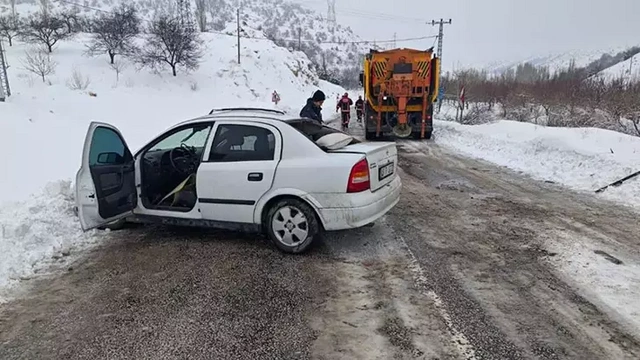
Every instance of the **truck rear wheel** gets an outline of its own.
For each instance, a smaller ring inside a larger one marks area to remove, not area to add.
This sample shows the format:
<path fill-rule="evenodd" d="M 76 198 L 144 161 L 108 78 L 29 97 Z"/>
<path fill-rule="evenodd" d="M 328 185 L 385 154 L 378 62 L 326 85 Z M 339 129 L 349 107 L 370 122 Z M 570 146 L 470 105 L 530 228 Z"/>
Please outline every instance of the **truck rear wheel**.
<path fill-rule="evenodd" d="M 369 131 L 369 130 L 366 124 L 366 120 L 365 123 L 364 127 L 365 139 L 368 140 L 374 140 L 378 137 L 376 137 L 376 132 L 374 131 Z"/>
<path fill-rule="evenodd" d="M 419 131 L 415 131 L 412 133 L 412 137 L 415 139 L 420 140 L 421 138 L 421 132 Z M 432 135 L 432 131 L 425 131 L 425 139 L 431 139 Z"/>
<path fill-rule="evenodd" d="M 365 139 L 368 140 L 375 140 L 376 136 L 375 137 L 375 132 L 371 132 L 365 131 Z"/>

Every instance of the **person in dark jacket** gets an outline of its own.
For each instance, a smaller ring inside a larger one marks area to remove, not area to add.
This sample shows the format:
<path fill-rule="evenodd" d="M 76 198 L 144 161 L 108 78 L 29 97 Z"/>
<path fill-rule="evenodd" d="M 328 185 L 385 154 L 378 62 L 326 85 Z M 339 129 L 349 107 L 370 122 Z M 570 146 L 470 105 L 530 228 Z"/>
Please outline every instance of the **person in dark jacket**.
<path fill-rule="evenodd" d="M 306 104 L 299 113 L 300 117 L 307 118 L 317 121 L 321 124 L 323 123 L 321 111 L 322 110 L 322 106 L 325 100 L 325 95 L 322 91 L 318 90 L 313 94 L 312 98 L 308 99 Z"/>
<path fill-rule="evenodd" d="M 357 121 L 360 122 L 361 122 L 363 114 L 364 106 L 364 99 L 363 101 L 361 94 L 358 99 L 355 103 L 355 106 L 357 114 Z"/>

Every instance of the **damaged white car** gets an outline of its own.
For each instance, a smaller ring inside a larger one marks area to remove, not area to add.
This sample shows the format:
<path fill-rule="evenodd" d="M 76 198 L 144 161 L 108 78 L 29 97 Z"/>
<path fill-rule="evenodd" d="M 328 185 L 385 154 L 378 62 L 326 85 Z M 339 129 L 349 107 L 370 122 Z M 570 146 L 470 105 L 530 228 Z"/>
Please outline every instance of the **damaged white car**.
<path fill-rule="evenodd" d="M 178 124 L 157 137 L 135 153 L 131 153 L 119 130 L 112 125 L 96 122 L 90 124 L 84 145 L 81 167 L 76 176 L 76 199 L 78 214 L 83 230 L 93 229 L 127 217 L 137 221 L 265 232 L 280 250 L 291 253 L 304 252 L 322 232 L 362 227 L 380 218 L 398 203 L 402 183 L 397 173 L 397 151 L 394 143 L 363 143 L 340 131 L 303 119 L 291 119 L 281 112 L 264 109 L 219 109 L 207 115 Z"/>

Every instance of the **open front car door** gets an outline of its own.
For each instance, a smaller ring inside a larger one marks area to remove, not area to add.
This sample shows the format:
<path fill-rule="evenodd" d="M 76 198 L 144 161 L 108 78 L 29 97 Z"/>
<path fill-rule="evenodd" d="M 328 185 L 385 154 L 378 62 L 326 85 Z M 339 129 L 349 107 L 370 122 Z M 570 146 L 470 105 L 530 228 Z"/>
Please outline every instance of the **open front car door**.
<path fill-rule="evenodd" d="M 84 144 L 81 167 L 76 176 L 76 202 L 82 229 L 85 231 L 105 225 L 132 214 L 133 210 L 137 204 L 137 193 L 135 179 L 135 163 L 131 153 L 118 129 L 111 125 L 97 122 L 92 122 L 89 127 Z"/>

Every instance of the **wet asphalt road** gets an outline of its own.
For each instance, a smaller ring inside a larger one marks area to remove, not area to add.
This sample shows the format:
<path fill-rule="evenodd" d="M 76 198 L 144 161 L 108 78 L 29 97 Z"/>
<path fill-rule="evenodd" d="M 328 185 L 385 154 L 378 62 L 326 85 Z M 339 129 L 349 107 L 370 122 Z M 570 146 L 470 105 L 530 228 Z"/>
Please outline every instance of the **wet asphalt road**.
<path fill-rule="evenodd" d="M 104 245 L 87 254 L 63 273 L 31 282 L 32 289 L 25 298 L 0 306 L 0 359 L 469 359 L 640 359 L 640 342 L 553 271 L 546 261 L 553 255 L 545 249 L 546 241 L 557 231 L 614 240 L 629 252 L 639 252 L 637 215 L 628 210 L 550 185 L 533 181 L 488 164 L 456 156 L 430 142 L 399 141 L 403 194 L 399 205 L 373 227 L 329 234 L 308 253 L 300 256 L 283 255 L 261 236 L 207 230 L 138 226 L 106 235 Z"/>

